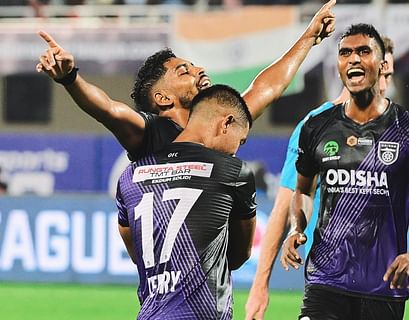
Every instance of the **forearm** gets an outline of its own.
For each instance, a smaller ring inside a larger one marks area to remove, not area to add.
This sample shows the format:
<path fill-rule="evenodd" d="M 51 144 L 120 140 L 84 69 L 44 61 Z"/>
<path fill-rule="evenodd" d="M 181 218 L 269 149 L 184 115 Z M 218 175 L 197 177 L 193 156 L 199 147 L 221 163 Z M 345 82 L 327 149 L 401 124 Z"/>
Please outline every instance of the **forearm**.
<path fill-rule="evenodd" d="M 244 92 L 243 97 L 248 105 L 250 113 L 252 114 L 253 119 L 258 118 L 262 113 L 266 107 L 278 99 L 283 93 L 294 77 L 301 64 L 314 44 L 315 40 L 315 36 L 306 30 L 303 34 L 291 48 L 287 52 L 274 62 L 259 73 L 248 89 Z"/>
<path fill-rule="evenodd" d="M 97 87 L 86 81 L 78 74 L 76 80 L 72 84 L 65 86 L 65 88 L 77 105 L 85 112 L 98 121 L 104 124 L 112 120 L 112 115 L 114 112 L 114 105 L 113 101 L 104 91 Z"/>
<path fill-rule="evenodd" d="M 230 220 L 229 225 L 229 233 L 227 253 L 228 263 L 230 270 L 235 270 L 241 267 L 242 264 L 250 258 L 256 221 L 255 217 L 248 220 Z"/>
<path fill-rule="evenodd" d="M 293 191 L 291 189 L 280 187 L 277 196 L 274 206 L 268 221 L 267 227 L 263 236 L 262 244 L 258 262 L 257 269 L 253 285 L 262 288 L 268 288 L 268 284 L 275 261 L 282 244 L 284 238 L 289 226 L 288 219 L 288 211 Z"/>
<path fill-rule="evenodd" d="M 309 194 L 304 194 L 297 190 L 294 194 L 292 203 L 290 207 L 290 214 L 289 212 L 291 228 L 290 229 L 290 233 L 303 233 L 307 225 L 307 217 L 311 215 L 310 211 L 312 211 L 312 206 L 313 200 Z"/>

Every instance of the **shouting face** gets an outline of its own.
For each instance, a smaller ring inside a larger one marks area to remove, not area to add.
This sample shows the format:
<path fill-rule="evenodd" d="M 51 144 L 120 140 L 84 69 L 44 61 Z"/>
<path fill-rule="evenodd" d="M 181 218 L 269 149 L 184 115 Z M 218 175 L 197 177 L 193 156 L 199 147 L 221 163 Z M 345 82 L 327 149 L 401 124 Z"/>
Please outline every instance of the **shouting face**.
<path fill-rule="evenodd" d="M 377 85 L 383 66 L 383 59 L 380 47 L 379 46 L 375 39 L 363 34 L 358 34 L 356 35 L 348 36 L 342 39 L 339 45 L 338 58 L 338 68 L 341 79 L 351 94 L 355 94 L 370 90 Z"/>

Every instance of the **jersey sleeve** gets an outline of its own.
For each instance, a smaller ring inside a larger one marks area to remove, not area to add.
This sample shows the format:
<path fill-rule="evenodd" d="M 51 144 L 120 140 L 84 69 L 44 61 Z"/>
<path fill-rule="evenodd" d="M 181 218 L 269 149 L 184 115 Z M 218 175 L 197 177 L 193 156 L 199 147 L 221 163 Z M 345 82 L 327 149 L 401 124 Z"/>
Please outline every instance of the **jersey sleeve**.
<path fill-rule="evenodd" d="M 143 111 L 138 111 L 139 115 L 143 118 L 145 122 L 145 126 L 143 138 L 141 146 L 138 147 L 138 149 L 131 150 L 127 150 L 128 152 L 128 157 L 130 161 L 135 161 L 147 152 L 147 146 L 151 145 L 152 129 L 152 124 L 154 120 L 154 115 L 149 113 L 141 112 Z"/>
<path fill-rule="evenodd" d="M 233 200 L 234 201 L 230 217 L 233 219 L 244 220 L 252 218 L 256 215 L 256 210 L 257 206 L 256 201 L 256 197 L 255 180 L 254 175 L 248 166 L 243 162 L 239 176 L 236 185 L 235 190 L 235 194 Z"/>
<path fill-rule="evenodd" d="M 287 150 L 286 157 L 282 170 L 281 175 L 280 182 L 280 186 L 288 188 L 295 191 L 297 176 L 296 162 L 298 157 L 298 149 L 299 139 L 301 128 L 304 122 L 305 121 L 300 121 L 294 130 L 290 138 Z"/>
<path fill-rule="evenodd" d="M 118 209 L 118 222 L 121 226 L 125 227 L 129 227 L 129 224 L 127 211 L 122 195 L 120 185 L 120 181 L 119 181 L 117 186 L 116 201 L 116 205 Z"/>
<path fill-rule="evenodd" d="M 312 141 L 313 131 L 309 127 L 309 120 L 303 126 L 300 133 L 298 153 L 298 158 L 296 164 L 297 171 L 302 175 L 306 177 L 313 177 L 318 173 L 318 169 L 315 163 L 313 155 L 312 145 L 313 145 Z"/>
<path fill-rule="evenodd" d="M 299 151 L 299 140 L 301 129 L 304 124 L 309 118 L 317 115 L 335 106 L 332 102 L 328 101 L 319 106 L 319 107 L 312 110 L 306 115 L 306 117 L 299 122 L 293 132 L 290 138 L 285 161 L 283 168 L 281 173 L 280 186 L 295 190 L 296 186 L 297 179 L 297 175 L 296 162 L 298 158 Z"/>

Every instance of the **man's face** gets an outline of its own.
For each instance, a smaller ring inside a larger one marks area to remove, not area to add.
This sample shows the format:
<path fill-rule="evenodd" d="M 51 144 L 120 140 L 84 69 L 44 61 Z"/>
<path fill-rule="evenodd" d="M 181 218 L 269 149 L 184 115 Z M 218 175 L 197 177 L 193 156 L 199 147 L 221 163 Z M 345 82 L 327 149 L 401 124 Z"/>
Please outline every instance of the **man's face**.
<path fill-rule="evenodd" d="M 188 108 L 193 98 L 202 90 L 210 86 L 211 84 L 209 77 L 206 75 L 205 70 L 201 67 L 194 66 L 191 62 L 176 57 L 169 60 L 164 65 L 167 69 L 164 79 L 167 87 L 183 108 Z"/>
<path fill-rule="evenodd" d="M 386 91 L 392 82 L 392 77 L 394 73 L 394 64 L 393 55 L 389 52 L 385 54 L 385 61 L 387 62 L 386 67 L 382 72 L 379 80 L 380 84 L 380 91 L 382 96 L 385 96 Z"/>
<path fill-rule="evenodd" d="M 357 93 L 371 89 L 379 80 L 382 63 L 382 57 L 381 50 L 376 40 L 365 35 L 359 34 L 358 35 L 348 36 L 340 41 L 338 55 L 338 68 L 341 79 L 343 81 L 344 85 L 352 94 Z"/>

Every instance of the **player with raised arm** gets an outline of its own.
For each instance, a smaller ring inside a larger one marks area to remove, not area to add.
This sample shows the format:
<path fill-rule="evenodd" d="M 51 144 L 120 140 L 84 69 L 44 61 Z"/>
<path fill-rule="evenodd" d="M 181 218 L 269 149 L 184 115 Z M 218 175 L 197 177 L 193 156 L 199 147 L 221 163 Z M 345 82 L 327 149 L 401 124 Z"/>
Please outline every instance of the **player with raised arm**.
<path fill-rule="evenodd" d="M 403 319 L 405 301 L 409 295 L 408 287 L 409 255 L 407 251 L 407 236 L 409 216 L 409 113 L 407 109 L 384 97 L 381 91 L 380 78 L 387 68 L 384 43 L 374 27 L 365 23 L 350 26 L 341 37 L 338 47 L 338 69 L 341 78 L 351 97 L 345 102 L 307 120 L 301 131 L 299 143 L 300 151 L 297 163 L 298 178 L 294 198 L 290 208 L 291 230 L 284 243 L 281 261 L 286 270 L 291 266 L 295 268 L 303 262 L 296 248 L 304 243 L 304 231 L 306 224 L 305 208 L 309 207 L 312 200 L 309 196 L 314 188 L 315 177 L 319 175 L 321 182 L 321 196 L 319 218 L 314 235 L 313 245 L 307 258 L 305 270 L 306 283 L 300 318 L 315 320 L 328 319 L 352 319 L 393 320 Z"/>
<path fill-rule="evenodd" d="M 200 92 L 193 100 L 190 118 L 185 129 L 175 140 L 161 151 L 144 157 L 129 165 L 119 179 L 117 195 L 117 204 L 119 211 L 119 229 L 130 256 L 138 268 L 140 282 L 138 291 L 141 307 L 138 319 L 232 319 L 232 287 L 230 270 L 239 268 L 250 256 L 255 224 L 256 205 L 254 176 L 244 162 L 233 156 L 241 144 L 245 142 L 252 120 L 246 105 L 239 93 L 227 86 L 216 85 Z"/>
<path fill-rule="evenodd" d="M 210 81 L 203 68 L 195 66 L 190 62 L 175 56 L 171 50 L 160 51 L 148 58 L 144 66 L 139 70 L 132 95 L 138 109 L 149 112 L 137 112 L 126 104 L 113 100 L 101 89 L 89 83 L 80 76 L 72 55 L 61 47 L 47 32 L 40 32 L 40 36 L 48 43 L 48 50 L 40 57 L 40 61 L 37 65 L 37 71 L 46 73 L 52 78 L 63 85 L 79 107 L 106 127 L 113 133 L 132 158 L 136 159 L 142 155 L 161 148 L 172 141 L 185 126 L 188 118 L 190 102 L 197 93 L 210 86 Z M 316 14 L 302 35 L 284 55 L 261 72 L 242 95 L 248 106 L 253 119 L 257 118 L 267 106 L 280 97 L 289 84 L 304 59 L 313 45 L 319 43 L 333 32 L 335 24 L 335 17 L 331 10 L 337 1 L 329 0 Z M 159 117 L 150 112 L 158 113 Z"/>

